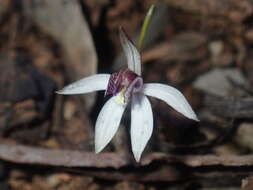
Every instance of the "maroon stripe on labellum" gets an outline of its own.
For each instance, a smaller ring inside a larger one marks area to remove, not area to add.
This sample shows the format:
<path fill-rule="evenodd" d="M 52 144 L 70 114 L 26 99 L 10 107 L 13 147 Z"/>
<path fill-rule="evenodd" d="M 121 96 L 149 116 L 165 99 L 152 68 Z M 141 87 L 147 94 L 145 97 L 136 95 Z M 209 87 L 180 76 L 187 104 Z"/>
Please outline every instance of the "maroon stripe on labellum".
<path fill-rule="evenodd" d="M 125 89 L 124 100 L 125 103 L 129 102 L 130 99 L 132 95 L 132 93 L 140 91 L 143 85 L 143 82 L 141 77 L 129 69 L 127 68 L 125 69 L 121 69 L 120 71 L 113 73 L 110 77 L 105 95 L 112 95 L 114 96 L 118 94 L 121 90 Z"/>

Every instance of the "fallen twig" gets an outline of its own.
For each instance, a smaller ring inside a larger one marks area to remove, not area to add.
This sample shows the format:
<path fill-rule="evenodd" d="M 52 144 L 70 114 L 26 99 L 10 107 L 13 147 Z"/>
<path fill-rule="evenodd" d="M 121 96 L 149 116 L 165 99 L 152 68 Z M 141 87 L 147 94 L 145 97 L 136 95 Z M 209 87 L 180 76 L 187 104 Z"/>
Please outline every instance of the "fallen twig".
<path fill-rule="evenodd" d="M 140 166 L 145 166 L 150 164 L 155 161 L 161 161 L 170 164 L 175 163 L 179 163 L 189 167 L 214 166 L 212 165 L 229 166 L 253 166 L 253 155 L 229 155 L 225 156 L 207 155 L 186 155 L 182 156 L 178 155 L 171 155 L 160 153 L 153 153 L 143 158 L 140 164 L 136 164 L 131 159 L 116 153 L 103 153 L 97 154 L 90 152 L 86 152 L 66 150 L 46 149 L 47 148 L 34 147 L 22 145 L 16 145 L 9 143 L 4 142 L 0 144 L 0 159 L 16 163 L 27 164 L 33 164 L 53 166 L 78 167 L 115 168 L 115 169 L 131 165 Z"/>
<path fill-rule="evenodd" d="M 216 177 L 233 178 L 234 175 L 241 176 L 237 179 L 239 180 L 253 173 L 253 169 L 249 169 L 249 167 L 245 171 L 246 166 L 252 166 L 253 166 L 253 155 L 236 156 L 236 155 L 219 156 L 213 155 L 187 155 L 183 156 L 177 155 L 171 155 L 159 153 L 153 153 L 146 156 L 145 155 L 139 165 L 132 159 L 116 153 L 103 153 L 97 154 L 89 152 L 85 152 L 66 150 L 59 150 L 21 145 L 16 145 L 12 143 L 3 141 L 0 145 L 0 159 L 18 164 L 39 165 L 54 167 L 63 167 L 64 170 L 89 176 L 101 178 L 109 180 L 147 181 L 173 181 L 199 178 L 204 180 L 208 179 L 212 179 Z"/>
<path fill-rule="evenodd" d="M 242 21 L 246 17 L 252 14 L 252 7 L 253 5 L 251 0 L 243 0 L 239 1 L 235 0 L 211 0 L 213 1 L 205 0 L 166 0 L 166 2 L 169 6 L 174 7 L 187 11 L 200 14 L 200 15 L 225 17 L 233 20 L 234 21 Z"/>

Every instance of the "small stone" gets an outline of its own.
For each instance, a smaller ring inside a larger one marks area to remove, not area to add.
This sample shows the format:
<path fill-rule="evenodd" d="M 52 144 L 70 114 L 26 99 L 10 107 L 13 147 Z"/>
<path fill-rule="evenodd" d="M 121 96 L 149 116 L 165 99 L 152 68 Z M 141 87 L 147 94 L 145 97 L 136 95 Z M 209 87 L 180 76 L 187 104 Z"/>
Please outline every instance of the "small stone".
<path fill-rule="evenodd" d="M 193 83 L 194 87 L 203 91 L 214 95 L 223 96 L 227 96 L 231 97 L 233 95 L 240 95 L 241 91 L 234 88 L 231 83 L 230 83 L 228 78 L 232 79 L 232 80 L 237 82 L 240 84 L 245 85 L 246 81 L 241 72 L 237 69 L 232 69 L 230 68 L 226 69 L 216 68 L 201 76 Z"/>

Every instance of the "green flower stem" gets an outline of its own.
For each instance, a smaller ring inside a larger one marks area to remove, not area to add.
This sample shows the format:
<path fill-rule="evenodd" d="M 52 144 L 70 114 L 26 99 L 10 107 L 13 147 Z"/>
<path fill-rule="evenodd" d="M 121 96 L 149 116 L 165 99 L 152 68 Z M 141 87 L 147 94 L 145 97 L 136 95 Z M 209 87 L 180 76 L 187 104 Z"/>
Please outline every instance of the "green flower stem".
<path fill-rule="evenodd" d="M 147 13 L 145 17 L 144 21 L 142 25 L 140 36 L 137 44 L 138 49 L 141 50 L 142 48 L 143 41 L 148 27 L 152 16 L 154 11 L 155 6 L 152 4 Z"/>

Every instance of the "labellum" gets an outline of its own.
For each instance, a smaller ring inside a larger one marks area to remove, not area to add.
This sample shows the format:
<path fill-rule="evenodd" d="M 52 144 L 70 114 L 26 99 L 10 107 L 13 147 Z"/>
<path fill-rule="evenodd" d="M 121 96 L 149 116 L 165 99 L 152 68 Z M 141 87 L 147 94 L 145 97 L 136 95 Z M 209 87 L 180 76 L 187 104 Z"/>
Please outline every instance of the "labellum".
<path fill-rule="evenodd" d="M 126 104 L 127 103 L 130 101 L 132 94 L 138 92 L 142 89 L 143 85 L 143 81 L 141 77 L 134 72 L 127 68 L 125 69 L 121 69 L 120 71 L 113 73 L 110 77 L 108 84 L 107 89 L 105 93 L 105 97 L 107 95 L 119 96 L 119 98 L 123 98 L 123 100 L 119 100 L 118 103 Z"/>

